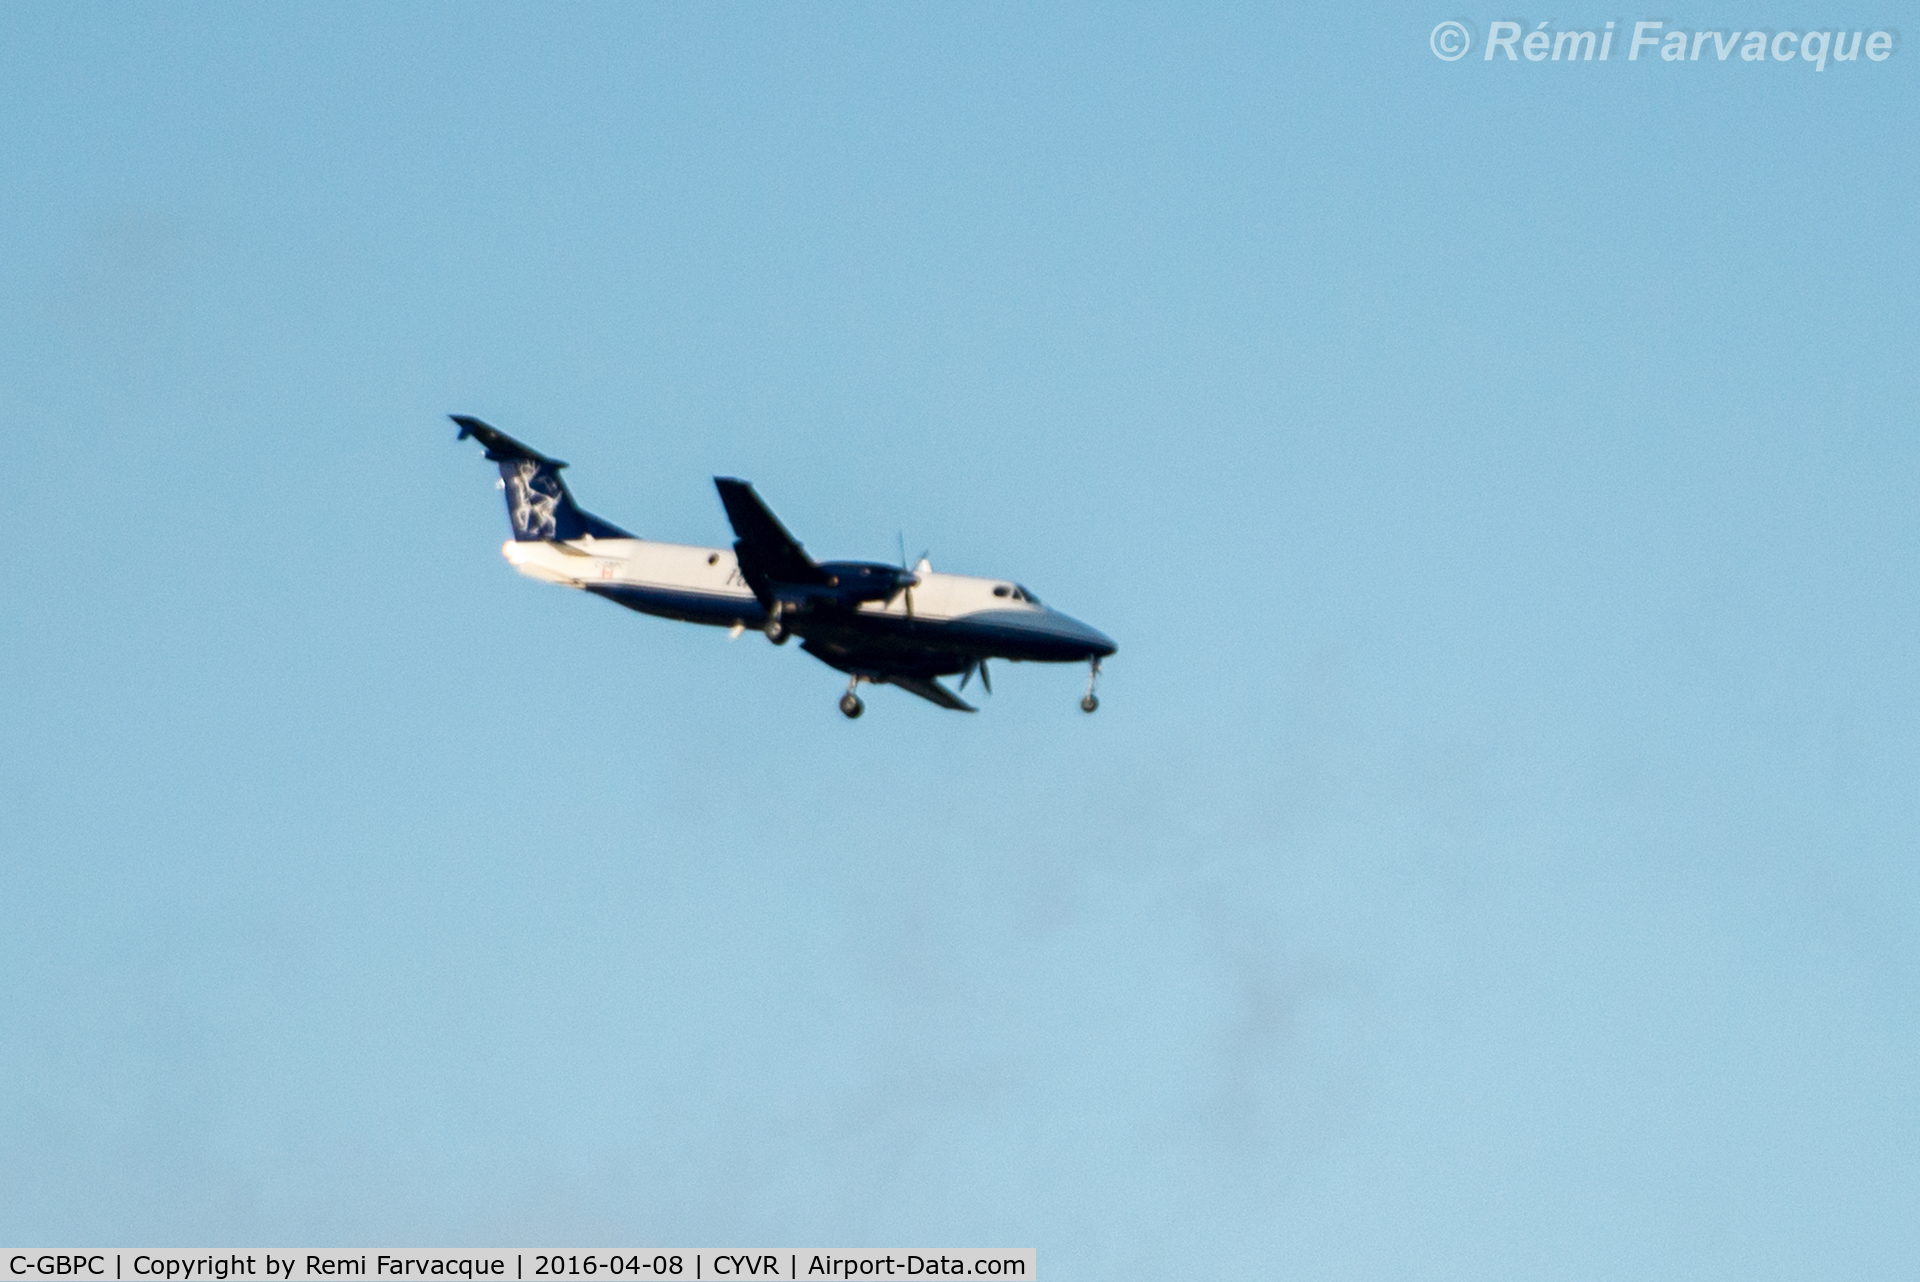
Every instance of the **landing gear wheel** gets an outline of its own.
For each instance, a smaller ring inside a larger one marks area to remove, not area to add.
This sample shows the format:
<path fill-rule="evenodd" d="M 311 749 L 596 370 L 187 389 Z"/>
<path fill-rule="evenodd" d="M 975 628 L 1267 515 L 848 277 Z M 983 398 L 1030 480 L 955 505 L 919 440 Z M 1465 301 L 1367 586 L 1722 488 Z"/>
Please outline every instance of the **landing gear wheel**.
<path fill-rule="evenodd" d="M 784 645 L 790 637 L 790 633 L 780 616 L 776 615 L 768 619 L 763 629 L 769 641 L 776 645 Z"/>
<path fill-rule="evenodd" d="M 1099 700 L 1093 693 L 1087 693 L 1080 702 L 1080 706 L 1083 712 L 1090 714 L 1096 712 L 1099 706 Z"/>
<path fill-rule="evenodd" d="M 839 709 L 849 719 L 857 719 L 862 713 L 864 709 L 863 703 L 854 693 L 850 691 L 843 695 L 839 702 Z"/>

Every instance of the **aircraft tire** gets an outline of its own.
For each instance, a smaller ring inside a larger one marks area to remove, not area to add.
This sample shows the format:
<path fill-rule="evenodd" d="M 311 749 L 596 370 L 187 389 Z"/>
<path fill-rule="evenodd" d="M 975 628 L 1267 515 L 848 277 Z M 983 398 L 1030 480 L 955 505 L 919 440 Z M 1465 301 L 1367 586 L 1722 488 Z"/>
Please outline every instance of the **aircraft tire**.
<path fill-rule="evenodd" d="M 848 692 L 839 700 L 839 709 L 849 719 L 858 719 L 864 710 L 863 702 L 852 692 Z"/>
<path fill-rule="evenodd" d="M 1090 714 L 1096 712 L 1099 706 L 1099 699 L 1089 692 L 1080 702 L 1080 706 L 1083 712 Z"/>
<path fill-rule="evenodd" d="M 764 630 L 767 637 L 774 645 L 784 645 L 790 637 L 790 633 L 782 621 L 775 619 L 767 623 Z"/>

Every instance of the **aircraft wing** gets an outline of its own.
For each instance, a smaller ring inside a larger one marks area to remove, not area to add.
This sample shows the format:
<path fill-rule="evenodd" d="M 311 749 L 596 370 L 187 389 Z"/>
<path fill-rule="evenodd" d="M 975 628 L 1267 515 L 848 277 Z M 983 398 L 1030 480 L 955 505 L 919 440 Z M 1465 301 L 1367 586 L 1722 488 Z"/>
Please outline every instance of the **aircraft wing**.
<path fill-rule="evenodd" d="M 830 580 L 758 496 L 749 483 L 736 479 L 715 477 L 715 483 L 736 535 L 735 549 L 743 575 L 763 603 L 771 597 L 767 584 L 826 585 Z"/>
<path fill-rule="evenodd" d="M 892 675 L 878 679 L 903 689 L 947 709 L 966 712 L 973 712 L 978 710 L 963 701 L 936 680 L 929 678 L 923 678 Z"/>

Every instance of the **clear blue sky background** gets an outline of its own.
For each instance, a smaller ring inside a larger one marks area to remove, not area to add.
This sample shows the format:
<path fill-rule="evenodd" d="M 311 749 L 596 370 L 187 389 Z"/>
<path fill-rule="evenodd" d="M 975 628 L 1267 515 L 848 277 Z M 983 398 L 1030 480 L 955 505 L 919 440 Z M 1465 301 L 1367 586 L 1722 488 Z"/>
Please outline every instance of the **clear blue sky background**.
<path fill-rule="evenodd" d="M 13 495 L 0 597 L 0 1240 L 60 1244 L 1035 1244 L 1050 1278 L 1132 1277 L 1187 1261 L 1313 1278 L 1911 1277 L 1920 1255 L 1920 683 L 1916 683 L 1920 110 L 1909 49 L 1880 64 L 1496 64 L 1429 53 L 1435 22 L 1507 16 L 1407 5 L 1353 7 L 7 7 L 0 15 L 0 432 Z M 647 536 L 726 542 L 712 474 L 749 476 L 818 554 L 891 558 L 897 531 L 942 568 L 1013 576 L 1120 642 L 1089 719 L 1078 669 L 1002 666 L 984 713 L 964 718 L 881 689 L 858 724 L 834 711 L 842 679 L 792 648 L 644 618 L 514 576 L 492 472 L 442 415 L 473 412 L 565 459 L 586 506 Z M 1899 11 L 1849 3 L 1576 13 L 1558 26 L 1894 27 Z"/>

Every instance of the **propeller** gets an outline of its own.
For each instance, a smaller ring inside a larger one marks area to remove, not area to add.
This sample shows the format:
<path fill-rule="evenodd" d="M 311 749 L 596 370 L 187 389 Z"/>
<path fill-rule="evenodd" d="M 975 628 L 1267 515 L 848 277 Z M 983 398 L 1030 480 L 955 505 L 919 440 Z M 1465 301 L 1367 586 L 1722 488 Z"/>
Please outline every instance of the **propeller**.
<path fill-rule="evenodd" d="M 972 677 L 977 671 L 983 683 L 983 687 L 988 695 L 992 694 L 989 670 L 985 659 L 971 660 L 963 675 L 958 689 L 964 690 Z"/>
<path fill-rule="evenodd" d="M 919 573 L 908 568 L 906 557 L 903 531 L 897 531 L 897 540 L 900 556 L 901 580 L 895 596 L 904 596 L 904 606 L 906 615 L 911 619 L 914 615 L 912 588 L 920 582 Z M 923 552 L 920 564 L 926 564 L 927 553 Z M 890 596 L 888 604 L 893 600 Z"/>

